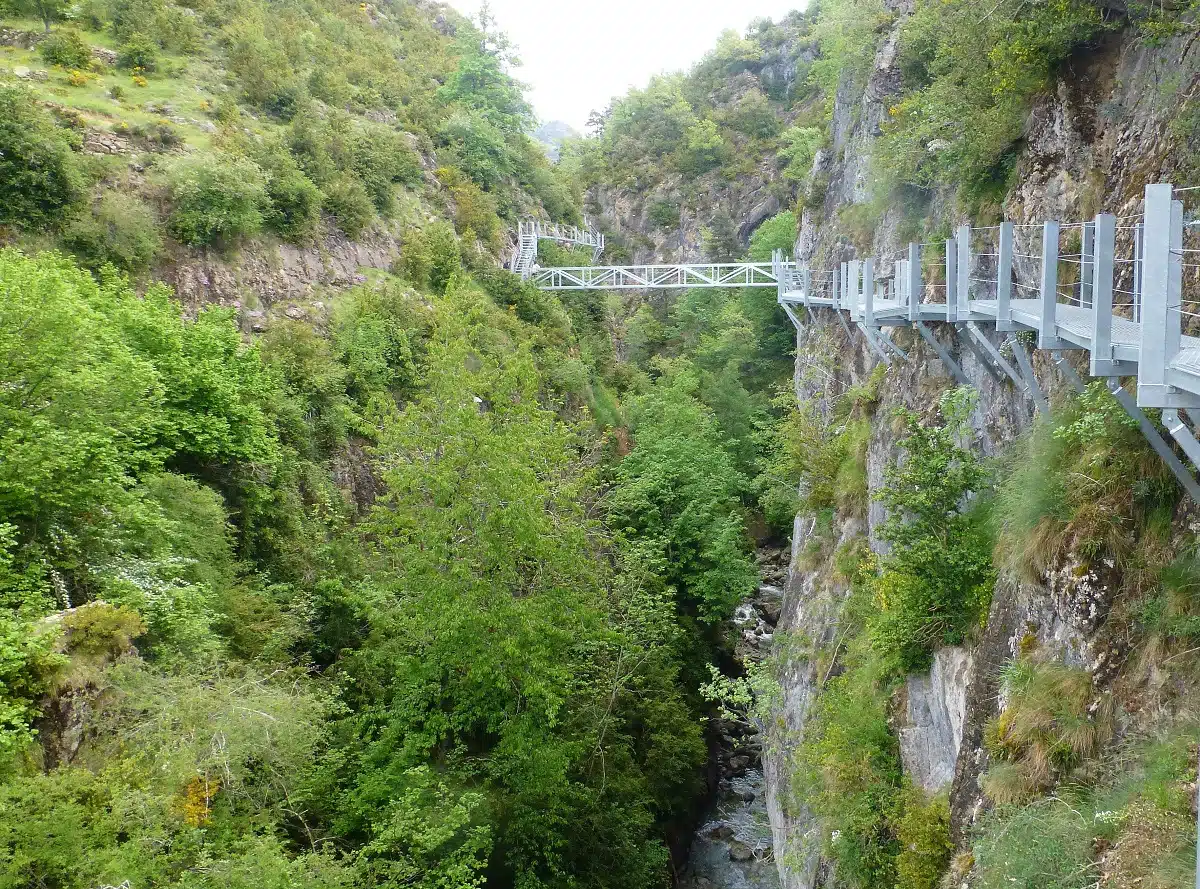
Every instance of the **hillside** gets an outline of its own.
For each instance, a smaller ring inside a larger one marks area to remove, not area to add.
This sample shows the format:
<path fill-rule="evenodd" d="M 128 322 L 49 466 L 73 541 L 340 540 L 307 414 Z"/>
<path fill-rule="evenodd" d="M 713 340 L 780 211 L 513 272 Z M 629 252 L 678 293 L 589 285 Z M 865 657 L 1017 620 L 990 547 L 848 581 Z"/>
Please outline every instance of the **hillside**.
<path fill-rule="evenodd" d="M 310 298 L 315 286 L 352 284 L 360 266 L 388 269 L 406 240 L 418 241 L 433 219 L 449 219 L 471 250 L 493 262 L 508 250 L 506 229 L 523 215 L 546 212 L 559 221 L 578 221 L 578 201 L 526 132 L 532 120 L 530 108 L 505 71 L 507 50 L 501 41 L 439 4 L 299 4 L 282 8 L 256 2 L 179 5 L 156 0 L 80 5 L 15 4 L 13 13 L 47 14 L 51 28 L 35 18 L 6 18 L 0 37 L 0 71 L 7 71 L 5 99 L 9 118 L 39 139 L 11 161 L 13 167 L 38 166 L 48 171 L 36 185 L 7 167 L 0 222 L 29 247 L 61 246 L 91 269 L 110 261 L 124 272 L 166 280 L 187 300 L 284 299 Z"/>
<path fill-rule="evenodd" d="M 562 121 L 548 121 L 540 125 L 534 132 L 533 136 L 544 148 L 550 160 L 556 162 L 559 158 L 563 143 L 571 139 L 581 138 L 580 134 L 568 124 Z"/>
<path fill-rule="evenodd" d="M 504 37 L 435 4 L 13 4 L 0 23 L 0 629 L 0 887 L 174 886 L 653 886 L 679 870 L 704 798 L 711 707 L 698 693 L 707 662 L 725 656 L 725 618 L 758 581 L 747 528 L 754 523 L 752 429 L 736 462 L 689 366 L 703 316 L 660 327 L 655 348 L 678 372 L 657 382 L 622 365 L 588 297 L 563 303 L 502 270 L 515 220 L 529 214 L 578 223 L 580 187 L 534 143 L 525 96 L 508 74 Z"/>

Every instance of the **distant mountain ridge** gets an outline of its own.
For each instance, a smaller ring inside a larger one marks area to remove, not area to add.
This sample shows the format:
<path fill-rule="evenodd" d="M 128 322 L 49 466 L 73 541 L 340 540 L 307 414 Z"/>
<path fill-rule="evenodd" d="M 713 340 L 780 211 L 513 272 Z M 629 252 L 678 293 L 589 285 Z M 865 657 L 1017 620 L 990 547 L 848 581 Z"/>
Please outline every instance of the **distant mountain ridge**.
<path fill-rule="evenodd" d="M 565 121 L 556 120 L 542 123 L 533 134 L 533 138 L 543 145 L 549 159 L 556 162 L 559 157 L 561 146 L 568 139 L 581 138 L 581 134 Z"/>

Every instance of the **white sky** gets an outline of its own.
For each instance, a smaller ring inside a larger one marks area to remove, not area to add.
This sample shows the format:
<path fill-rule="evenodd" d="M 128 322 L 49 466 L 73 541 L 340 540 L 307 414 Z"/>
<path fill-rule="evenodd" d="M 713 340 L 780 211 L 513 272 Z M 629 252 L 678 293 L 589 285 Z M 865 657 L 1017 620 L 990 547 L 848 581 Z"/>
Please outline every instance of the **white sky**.
<path fill-rule="evenodd" d="M 562 120 L 581 131 L 591 110 L 603 110 L 613 96 L 622 95 L 634 86 L 644 86 L 654 73 L 687 69 L 713 47 L 721 32 L 729 27 L 741 33 L 751 21 L 762 16 L 777 20 L 793 8 L 803 8 L 806 0 L 490 0 L 490 7 L 500 29 L 515 43 L 522 66 L 512 73 L 530 86 L 530 99 L 541 121 Z M 483 0 L 448 0 L 449 4 L 473 17 Z"/>

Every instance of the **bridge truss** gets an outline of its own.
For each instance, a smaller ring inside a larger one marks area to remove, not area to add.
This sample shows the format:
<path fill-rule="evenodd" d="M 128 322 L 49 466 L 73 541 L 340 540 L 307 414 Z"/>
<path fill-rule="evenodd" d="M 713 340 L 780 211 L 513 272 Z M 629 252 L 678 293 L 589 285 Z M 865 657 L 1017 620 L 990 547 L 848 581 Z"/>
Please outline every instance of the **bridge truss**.
<path fill-rule="evenodd" d="M 774 263 L 718 263 L 712 264 L 651 265 L 619 267 L 601 266 L 539 269 L 532 274 L 531 281 L 542 290 L 633 289 L 676 289 L 762 287 L 779 288 L 779 272 Z"/>
<path fill-rule="evenodd" d="M 850 338 L 860 335 L 879 362 L 917 361 L 913 348 L 903 350 L 888 333 L 895 327 L 911 327 L 961 384 L 969 381 L 960 364 L 965 353 L 997 381 L 1009 381 L 1042 412 L 1048 404 L 1028 347 L 1048 352 L 1054 367 L 1078 391 L 1085 385 L 1065 355 L 1071 351 L 1086 353 L 1089 376 L 1102 379 L 1193 499 L 1200 503 L 1200 484 L 1144 409 L 1161 409 L 1162 426 L 1191 462 L 1200 466 L 1200 447 L 1185 412 L 1200 411 L 1200 220 L 1185 212 L 1183 194 L 1200 190 L 1155 183 L 1146 187 L 1143 210 L 1121 218 L 1108 213 L 1077 222 L 1005 223 L 985 228 L 961 227 L 945 242 L 911 244 L 896 257 L 866 257 L 821 270 L 788 261 L 777 251 L 771 262 L 543 269 L 531 272 L 532 283 L 545 290 L 776 287 L 778 302 L 799 331 L 822 310 L 832 310 Z M 930 322 L 948 325 L 951 337 L 934 335 Z M 1133 378 L 1132 392 L 1121 381 Z"/>

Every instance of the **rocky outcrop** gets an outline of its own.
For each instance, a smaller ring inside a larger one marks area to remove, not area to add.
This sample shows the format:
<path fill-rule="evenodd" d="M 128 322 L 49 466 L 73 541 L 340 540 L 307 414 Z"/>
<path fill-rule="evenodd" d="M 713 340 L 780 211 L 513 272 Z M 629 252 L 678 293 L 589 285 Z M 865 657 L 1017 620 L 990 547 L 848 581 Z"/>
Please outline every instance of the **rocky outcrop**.
<path fill-rule="evenodd" d="M 960 647 L 951 647 L 936 652 L 929 672 L 910 675 L 905 687 L 906 721 L 898 730 L 901 758 L 905 771 L 916 785 L 931 793 L 946 789 L 953 780 L 965 722 L 967 688 L 973 665 L 972 652 Z"/>
<path fill-rule="evenodd" d="M 400 254 L 401 243 L 391 234 L 381 233 L 353 242 L 339 233 L 330 233 L 320 244 L 304 248 L 285 243 L 257 244 L 235 255 L 227 255 L 214 251 L 181 251 L 161 269 L 160 278 L 173 287 L 180 300 L 186 305 L 216 304 L 256 309 L 259 304 L 269 307 L 277 303 L 310 300 L 321 288 L 340 289 L 365 281 L 364 269 L 389 269 Z"/>
<path fill-rule="evenodd" d="M 1200 51 L 1183 36 L 1153 47 L 1115 32 L 1069 61 L 1055 89 L 1038 100 L 1028 122 L 1013 187 L 1004 202 L 1004 215 L 1018 221 L 1057 217 L 1068 221 L 1103 210 L 1119 214 L 1136 212 L 1144 182 L 1173 175 L 1172 97 L 1200 88 Z M 897 703 L 896 726 L 905 773 L 926 791 L 950 793 L 952 838 L 961 844 L 984 805 L 978 779 L 988 765 L 982 732 L 997 711 L 1001 669 L 1026 645 L 1050 651 L 1069 663 L 1088 668 L 1102 682 L 1124 655 L 1119 641 L 1109 638 L 1104 624 L 1115 585 L 1111 565 L 1063 563 L 1036 584 L 998 583 L 984 630 L 964 647 L 938 651 L 930 671 L 910 676 Z M 830 147 L 816 152 L 812 180 L 828 184 L 819 209 L 804 210 L 795 255 L 821 265 L 868 254 L 887 256 L 901 249 L 899 213 L 885 209 L 868 232 L 841 230 L 836 223 L 841 208 L 867 200 L 870 183 L 869 158 L 889 101 L 900 89 L 896 42 L 909 7 L 898 1 L 888 6 L 896 14 L 889 31 L 881 36 L 874 66 L 863 89 L 844 79 L 834 102 Z M 783 886 L 792 889 L 832 885 L 833 877 L 820 855 L 820 838 L 803 802 L 792 795 L 788 759 L 802 737 L 821 682 L 808 657 L 782 657 L 777 675 L 782 691 L 765 757 L 768 806 Z M 837 649 L 838 613 L 844 594 L 830 578 L 827 554 L 812 558 L 812 517 L 797 518 L 792 569 L 778 632 L 802 634 L 814 648 Z M 956 333 L 946 325 L 932 327 L 957 356 L 981 397 L 971 420 L 974 445 L 987 456 L 997 454 L 1031 422 L 1033 406 L 1007 382 L 991 377 L 967 350 L 955 347 Z M 874 360 L 859 338 L 848 344 L 833 318 L 818 314 L 818 324 L 798 335 L 797 392 L 803 398 L 861 382 Z M 885 417 L 898 405 L 925 414 L 950 382 L 926 346 L 898 329 L 893 335 L 914 360 L 889 368 L 876 416 Z M 867 455 L 868 488 L 881 486 L 886 466 L 897 457 L 897 432 L 883 421 L 874 428 Z M 882 505 L 872 502 L 864 528 L 839 528 L 829 551 L 855 533 L 865 533 L 875 551 L 883 548 L 874 533 L 886 517 Z M 949 192 L 930 196 L 932 215 L 954 225 L 965 221 Z M 1064 381 L 1039 352 L 1034 365 L 1042 385 L 1056 391 Z M 819 350 L 834 381 L 812 386 L 808 371 Z"/>
<path fill-rule="evenodd" d="M 833 671 L 841 641 L 838 624 L 848 590 L 832 566 L 834 552 L 856 538 L 865 537 L 876 552 L 884 548 L 875 533 L 887 515 L 873 500 L 865 519 L 849 519 L 822 538 L 814 516 L 797 516 L 793 537 L 792 560 L 776 635 L 779 699 L 767 735 L 764 757 L 767 805 L 783 889 L 810 889 L 834 885 L 834 875 L 821 854 L 822 838 L 813 817 L 792 786 L 792 759 L 803 737 L 821 687 Z M 1019 607 L 1013 598 L 997 595 L 990 623 L 1000 640 L 981 639 L 969 648 L 950 648 L 937 652 L 930 671 L 909 676 L 896 723 L 905 771 L 915 783 L 930 792 L 950 792 L 965 818 L 975 804 L 982 765 L 964 766 L 981 749 L 983 727 L 994 712 L 999 669 L 1010 655 L 1024 615 L 1039 607 L 1054 609 L 1051 591 L 1030 589 Z M 900 431 L 885 419 L 900 407 L 927 415 L 953 382 L 927 344 L 898 328 L 893 334 L 912 360 L 893 364 L 883 379 L 866 465 L 868 486 L 872 492 L 883 485 L 886 468 L 899 454 Z M 797 396 L 817 403 L 865 381 L 876 362 L 859 333 L 849 340 L 830 312 L 820 311 L 814 324 L 797 333 Z M 970 419 L 976 446 L 986 454 L 997 454 L 1033 420 L 1032 404 L 1008 382 L 995 379 L 963 349 L 962 367 L 981 397 Z M 933 325 L 934 331 L 953 352 L 960 353 L 950 325 Z M 1044 386 L 1052 391 L 1063 383 L 1043 367 L 1038 370 Z M 1045 633 L 1067 638 L 1071 633 L 1047 623 Z M 813 375 L 808 369 L 820 359 L 829 374 Z"/>

